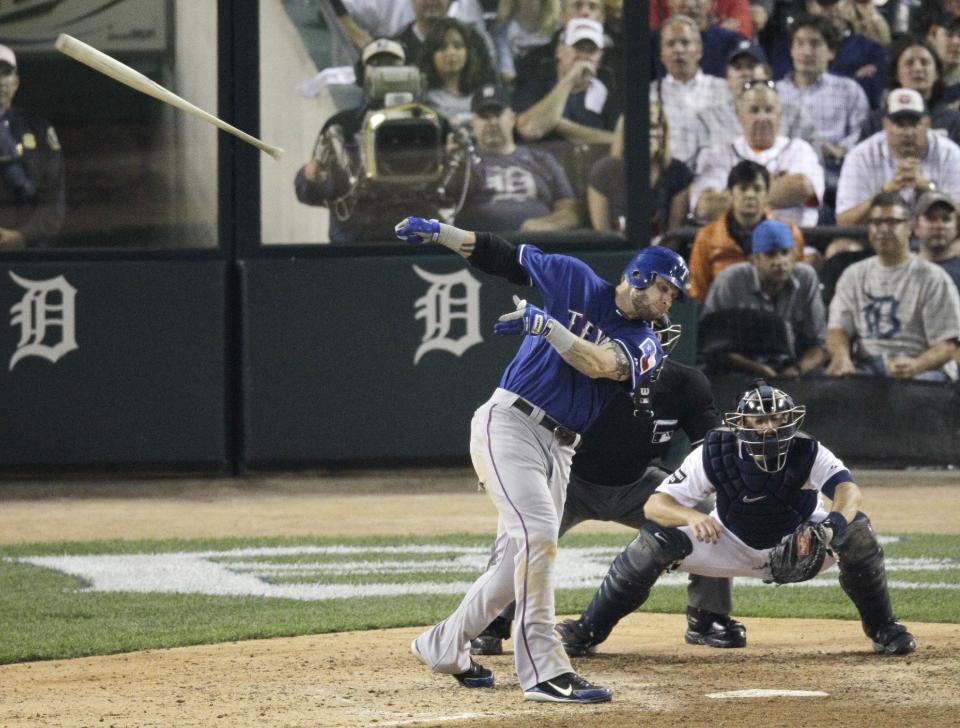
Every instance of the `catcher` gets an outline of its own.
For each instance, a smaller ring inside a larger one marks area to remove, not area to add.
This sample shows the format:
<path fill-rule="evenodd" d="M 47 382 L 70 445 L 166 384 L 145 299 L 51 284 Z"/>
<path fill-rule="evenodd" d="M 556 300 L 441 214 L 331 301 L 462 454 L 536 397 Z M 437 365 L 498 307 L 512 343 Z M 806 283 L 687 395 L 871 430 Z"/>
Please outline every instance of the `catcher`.
<path fill-rule="evenodd" d="M 643 604 L 660 575 L 670 568 L 710 577 L 754 576 L 775 583 L 804 582 L 838 562 L 840 586 L 858 609 L 864 631 L 878 653 L 903 656 L 916 650 L 916 640 L 894 616 L 888 591 L 882 549 L 866 515 L 858 510 L 862 495 L 846 467 L 831 451 L 800 429 L 806 407 L 795 405 L 789 394 L 758 379 L 738 400 L 736 411 L 724 415 L 726 427 L 714 428 L 649 499 L 644 510 L 649 521 L 613 563 L 587 610 L 577 619 L 556 625 L 565 647 L 584 655 L 605 639 L 619 620 Z M 692 506 L 716 492 L 716 508 L 708 515 Z M 822 494 L 831 499 L 833 510 L 825 511 Z"/>

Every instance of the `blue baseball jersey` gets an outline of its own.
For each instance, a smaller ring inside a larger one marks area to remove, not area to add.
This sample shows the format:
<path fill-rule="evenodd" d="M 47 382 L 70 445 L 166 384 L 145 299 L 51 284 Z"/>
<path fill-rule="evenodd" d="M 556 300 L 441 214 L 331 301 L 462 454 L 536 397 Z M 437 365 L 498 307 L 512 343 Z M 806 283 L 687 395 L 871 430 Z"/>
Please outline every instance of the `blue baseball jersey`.
<path fill-rule="evenodd" d="M 502 376 L 500 386 L 545 410 L 551 417 L 574 431 L 583 432 L 594 422 L 609 402 L 626 387 L 632 390 L 655 370 L 663 358 L 663 351 L 658 339 L 647 322 L 627 319 L 615 304 L 615 286 L 600 278 L 584 262 L 569 256 L 547 254 L 532 245 L 520 245 L 517 251 L 517 260 L 528 276 L 528 283 L 538 289 L 544 297 L 544 310 L 580 338 L 600 345 L 613 340 L 627 354 L 631 369 L 631 378 L 623 382 L 603 378 L 591 379 L 566 363 L 552 346 L 540 336 L 525 336 L 517 354 Z"/>

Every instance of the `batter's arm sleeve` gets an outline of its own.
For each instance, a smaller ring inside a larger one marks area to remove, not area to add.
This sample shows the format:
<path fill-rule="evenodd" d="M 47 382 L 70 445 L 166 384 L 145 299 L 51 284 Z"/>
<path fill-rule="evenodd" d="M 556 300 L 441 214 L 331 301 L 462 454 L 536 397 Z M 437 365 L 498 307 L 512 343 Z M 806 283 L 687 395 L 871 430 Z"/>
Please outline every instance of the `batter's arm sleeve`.
<path fill-rule="evenodd" d="M 529 277 L 518 261 L 516 246 L 499 236 L 486 232 L 476 232 L 476 244 L 473 252 L 467 259 L 470 265 L 486 273 L 504 278 L 510 282 L 519 285 L 530 285 Z"/>

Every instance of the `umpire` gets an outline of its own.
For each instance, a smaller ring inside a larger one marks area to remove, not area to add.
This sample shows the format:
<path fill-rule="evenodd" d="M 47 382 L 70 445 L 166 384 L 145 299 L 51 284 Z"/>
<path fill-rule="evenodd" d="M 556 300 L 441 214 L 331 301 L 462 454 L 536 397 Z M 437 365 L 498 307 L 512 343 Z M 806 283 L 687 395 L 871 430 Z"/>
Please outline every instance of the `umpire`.
<path fill-rule="evenodd" d="M 612 521 L 637 530 L 647 522 L 643 512 L 648 498 L 669 473 L 662 465 L 679 430 L 684 432 L 695 447 L 707 432 L 721 424 L 707 378 L 698 370 L 675 362 L 668 356 L 652 386 L 640 386 L 633 400 L 627 393 L 611 402 L 587 432 L 573 459 L 559 536 L 586 520 Z M 745 626 L 729 616 L 732 610 L 731 580 L 690 575 L 685 642 L 725 648 L 744 647 L 747 643 Z M 511 604 L 471 644 L 472 654 L 494 655 L 503 653 L 502 640 L 510 637 L 513 608 Z M 673 325 L 665 315 L 654 327 L 668 355 L 680 337 L 680 325 Z M 564 646 L 570 656 L 583 656 L 574 642 L 565 640 Z"/>
<path fill-rule="evenodd" d="M 65 215 L 65 179 L 61 147 L 55 131 L 47 121 L 11 105 L 20 83 L 15 53 L 8 47 L 0 44 L 0 248 L 42 247 L 49 245 L 59 232 Z"/>

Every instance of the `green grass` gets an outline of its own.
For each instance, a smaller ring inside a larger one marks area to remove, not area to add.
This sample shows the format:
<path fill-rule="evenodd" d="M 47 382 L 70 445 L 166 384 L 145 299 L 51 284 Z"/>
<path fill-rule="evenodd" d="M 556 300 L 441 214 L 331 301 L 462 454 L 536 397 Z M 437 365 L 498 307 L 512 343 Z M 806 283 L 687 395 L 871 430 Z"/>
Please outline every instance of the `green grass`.
<path fill-rule="evenodd" d="M 9 559 L 30 556 L 137 554 L 230 550 L 235 548 L 345 545 L 367 549 L 361 554 L 315 554 L 219 555 L 215 560 L 224 564 L 255 561 L 266 567 L 299 564 L 335 564 L 357 560 L 401 562 L 452 561 L 460 555 L 455 550 L 426 554 L 383 552 L 382 547 L 410 545 L 410 538 L 302 539 L 123 541 L 21 545 L 0 548 L 0 663 L 104 654 L 144 649 L 348 630 L 431 624 L 455 609 L 462 595 L 415 594 L 309 601 L 248 596 L 221 596 L 198 594 L 83 592 L 88 585 L 70 575 Z M 735 586 L 736 616 L 803 617 L 857 619 L 855 610 L 834 580 L 829 586 L 805 588 Z M 913 570 L 890 572 L 890 580 L 920 584 L 960 584 L 960 536 L 909 535 L 884 547 L 888 559 L 950 559 L 949 569 L 941 571 Z M 265 579 L 271 584 L 401 584 L 408 582 L 446 583 L 471 580 L 478 574 L 452 565 L 450 571 L 373 574 L 367 566 L 349 573 L 273 572 Z M 903 621 L 960 622 L 960 596 L 955 589 L 892 589 L 895 610 Z M 686 587 L 662 585 L 655 587 L 642 611 L 680 613 L 686 606 Z M 598 535 L 570 533 L 560 546 L 621 548 L 630 538 L 622 534 Z M 562 614 L 579 612 L 593 596 L 594 587 L 557 591 L 557 611 Z M 416 544 L 488 547 L 491 539 L 476 536 L 446 535 L 415 539 Z"/>

